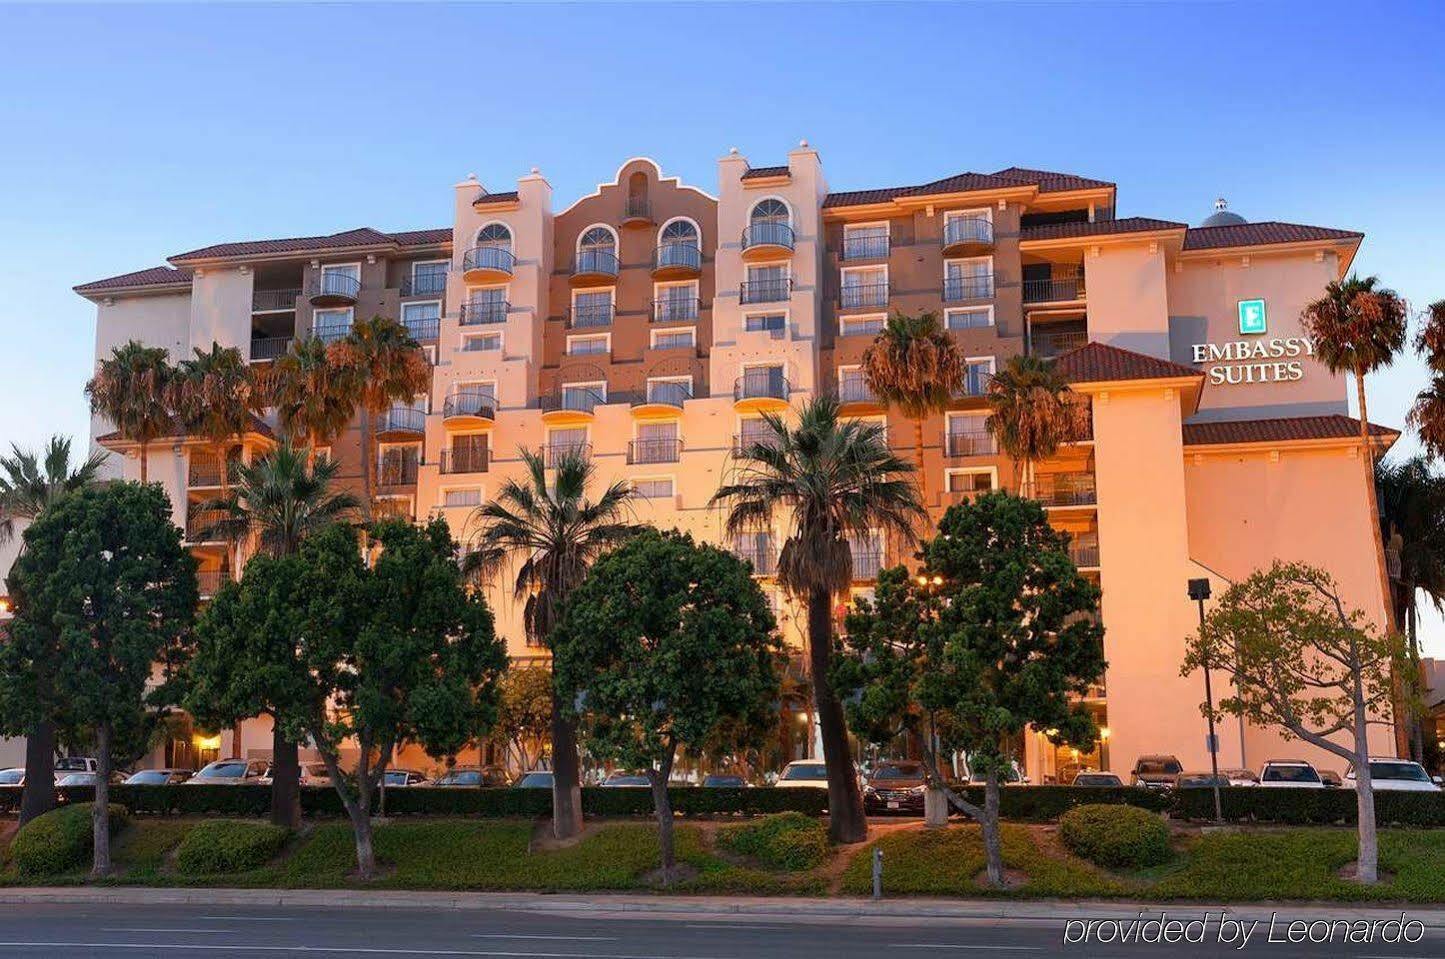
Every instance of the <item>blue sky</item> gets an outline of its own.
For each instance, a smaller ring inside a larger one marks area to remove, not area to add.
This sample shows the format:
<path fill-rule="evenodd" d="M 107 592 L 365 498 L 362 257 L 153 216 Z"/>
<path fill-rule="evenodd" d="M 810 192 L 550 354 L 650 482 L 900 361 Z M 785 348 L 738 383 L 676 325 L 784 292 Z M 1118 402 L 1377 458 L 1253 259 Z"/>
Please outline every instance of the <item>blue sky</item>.
<path fill-rule="evenodd" d="M 668 173 L 713 190 L 716 159 L 735 145 L 756 165 L 776 163 L 803 137 L 819 148 L 831 187 L 844 190 L 924 181 L 960 171 L 1019 165 L 1072 171 L 1120 183 L 1120 213 L 1198 221 L 1220 193 L 1244 216 L 1361 229 L 1368 234 L 1356 267 L 1377 274 L 1420 306 L 1445 294 L 1439 231 L 1445 220 L 1445 5 L 1254 4 L 684 5 L 0 6 L 0 332 L 0 443 L 36 444 L 53 431 L 84 435 L 87 420 L 80 390 L 93 358 L 93 308 L 69 291 L 73 284 L 161 263 L 166 255 L 218 241 L 330 232 L 359 225 L 398 230 L 448 224 L 451 184 L 472 171 L 499 190 L 538 165 L 562 208 L 638 153 L 654 156 Z M 1399 426 L 1423 372 L 1405 360 L 1371 381 L 1372 419 Z M 1445 655 L 1445 628 L 1435 621 L 1431 648 Z"/>

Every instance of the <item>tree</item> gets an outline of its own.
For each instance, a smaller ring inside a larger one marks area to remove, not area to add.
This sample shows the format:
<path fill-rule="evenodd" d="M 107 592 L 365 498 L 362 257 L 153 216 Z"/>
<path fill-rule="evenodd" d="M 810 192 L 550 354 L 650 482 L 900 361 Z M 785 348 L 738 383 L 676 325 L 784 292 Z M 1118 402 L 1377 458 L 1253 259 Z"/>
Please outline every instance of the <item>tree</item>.
<path fill-rule="evenodd" d="M 46 511 L 24 532 L 26 549 L 17 560 L 10 580 L 20 596 L 12 631 L 20 645 L 38 653 L 53 642 L 53 694 L 71 721 L 87 726 L 94 739 L 98 764 L 93 812 L 94 853 L 92 875 L 98 878 L 110 874 L 108 797 L 114 756 L 133 745 L 146 721 L 146 687 L 156 661 L 166 661 L 191 628 L 197 599 L 195 561 L 181 546 L 181 531 L 172 523 L 169 499 L 158 486 L 118 483 L 68 494 Z M 47 708 L 45 702 L 31 702 L 31 709 Z"/>
<path fill-rule="evenodd" d="M 1330 574 L 1310 565 L 1277 562 L 1228 588 L 1189 645 L 1180 675 L 1188 675 L 1206 665 L 1232 674 L 1234 691 L 1216 704 L 1216 713 L 1241 716 L 1256 724 L 1271 725 L 1351 763 L 1356 777 L 1359 848 L 1356 878 L 1367 885 L 1376 882 L 1378 854 L 1368 740 L 1369 725 L 1390 725 L 1393 668 L 1400 658 L 1399 644 L 1392 635 L 1371 629 L 1362 610 L 1349 610 Z M 1343 734 L 1351 743 L 1344 746 L 1333 737 Z"/>
<path fill-rule="evenodd" d="M 104 452 L 95 452 L 78 465 L 71 464 L 71 440 L 57 435 L 52 437 L 41 452 L 23 451 L 12 444 L 10 456 L 0 457 L 0 529 L 0 546 L 9 542 L 17 535 L 20 524 L 32 522 L 48 508 L 66 495 L 94 485 L 106 456 Z M 19 817 L 20 826 L 54 807 L 54 759 L 57 733 L 53 720 L 42 714 L 29 723 L 17 725 L 18 713 L 0 707 L 0 731 L 26 737 L 26 772 Z M 51 702 L 51 674 L 41 671 L 41 662 L 30 662 L 26 667 L 30 672 L 29 681 L 37 684 L 33 694 L 36 702 Z"/>
<path fill-rule="evenodd" d="M 363 503 L 366 518 L 369 523 L 373 517 L 375 456 L 373 450 L 376 419 L 397 402 L 409 403 L 429 387 L 431 374 L 430 364 L 425 353 L 402 324 L 391 318 L 376 316 L 371 319 L 356 322 L 347 337 L 330 345 L 330 361 L 342 372 L 338 375 L 354 379 L 362 415 Z"/>
<path fill-rule="evenodd" d="M 834 675 L 840 691 L 850 695 L 849 720 L 860 736 L 882 744 L 906 729 L 918 734 L 932 783 L 941 788 L 951 805 L 981 824 L 990 884 L 999 887 L 1004 881 L 999 821 L 999 778 L 1012 761 L 1012 746 L 1029 727 L 1047 730 L 1053 739 L 1090 749 L 1098 733 L 1080 698 L 1104 672 L 1102 629 L 1097 620 L 1099 589 L 1078 571 L 1068 556 L 1068 536 L 1051 527 L 1039 503 L 997 491 L 949 508 L 939 526 L 938 535 L 922 547 L 923 564 L 915 581 L 900 567 L 881 574 L 874 603 L 860 602 L 846 620 L 847 636 Z M 966 751 L 971 772 L 985 775 L 985 801 L 982 809 L 946 786 L 940 767 L 940 752 Z"/>
<path fill-rule="evenodd" d="M 910 316 L 896 311 L 862 356 L 862 370 L 866 383 L 873 392 L 913 421 L 915 437 L 915 472 L 920 488 L 920 498 L 927 503 L 926 478 L 924 463 L 924 421 L 929 415 L 946 410 L 960 389 L 966 369 L 966 361 L 953 338 L 945 329 L 934 311 Z"/>
<path fill-rule="evenodd" d="M 169 404 L 177 413 L 186 431 L 209 441 L 220 470 L 220 482 L 223 497 L 230 488 L 230 451 L 252 427 L 254 413 L 266 405 L 252 367 L 238 349 L 214 343 L 209 351 L 193 349 L 194 357 L 181 361 L 169 385 Z"/>
<path fill-rule="evenodd" d="M 174 424 L 168 404 L 169 385 L 175 374 L 164 348 L 145 346 L 137 340 L 133 340 L 113 349 L 111 357 L 101 362 L 95 376 L 86 384 L 85 391 L 92 412 L 109 419 L 122 437 L 139 446 L 140 482 L 148 482 L 148 449 L 150 443 L 173 432 Z"/>
<path fill-rule="evenodd" d="M 325 460 L 308 467 L 308 460 L 286 442 L 252 463 L 237 466 L 236 486 L 217 500 L 206 504 L 204 509 L 221 516 L 206 535 L 217 535 L 233 543 L 253 538 L 260 553 L 275 557 L 295 555 L 304 539 L 348 517 L 358 504 L 350 493 L 332 491 L 338 464 Z M 263 711 L 273 717 L 272 822 L 296 829 L 301 821 L 298 744 L 285 736 L 286 723 L 277 720 L 269 700 L 264 704 L 238 710 L 207 709 L 213 721 L 231 724 Z M 221 697 L 220 701 L 257 702 L 244 689 L 238 697 Z M 248 686 L 254 679 L 228 671 L 227 676 Z M 213 688 L 206 695 L 216 695 Z"/>
<path fill-rule="evenodd" d="M 669 886 L 676 874 L 669 782 L 678 748 L 696 754 L 725 723 L 740 721 L 760 733 L 766 728 L 778 690 L 777 661 L 781 654 L 772 613 L 747 564 L 714 546 L 696 544 L 688 534 L 645 530 L 599 560 L 568 603 L 554 640 L 554 668 L 564 703 L 582 720 L 592 754 L 647 772 L 659 829 L 662 883 Z"/>
<path fill-rule="evenodd" d="M 849 749 L 843 708 L 829 681 L 833 639 L 832 597 L 847 590 L 854 576 L 850 539 L 880 534 L 908 544 L 915 540 L 914 525 L 925 516 L 909 464 L 890 452 L 881 426 L 841 419 L 837 399 L 825 396 L 810 401 L 801 409 L 795 428 L 774 415 L 765 415 L 768 436 L 738 451 L 735 473 L 714 495 L 712 502 L 727 507 L 726 529 L 729 537 L 772 528 L 778 518 L 789 532 L 779 555 L 778 580 L 806 608 L 810 671 L 829 784 L 830 830 L 835 841 L 854 844 L 867 838 L 866 816 Z"/>
<path fill-rule="evenodd" d="M 455 544 L 442 520 L 422 529 L 397 521 L 381 523 L 374 532 L 382 551 L 370 570 L 362 561 L 355 532 L 338 524 L 304 541 L 295 555 L 253 557 L 239 583 L 225 586 L 206 611 L 198 628 L 192 687 L 197 701 L 225 716 L 268 701 L 292 742 L 308 736 L 321 755 L 353 828 L 360 879 L 371 879 L 377 871 L 371 829 L 372 800 L 396 749 L 411 741 L 438 755 L 453 752 L 487 732 L 495 719 L 497 681 L 505 665 L 505 650 L 495 635 L 491 614 L 482 598 L 466 589 L 455 561 Z M 355 748 L 354 782 L 341 769 L 342 749 Z"/>
<path fill-rule="evenodd" d="M 524 772 L 536 769 L 544 754 L 552 719 L 552 673 L 545 667 L 530 665 L 510 668 L 501 681 L 497 729 L 502 736 L 509 763 Z"/>
<path fill-rule="evenodd" d="M 594 501 L 587 492 L 597 471 L 583 450 L 563 450 L 553 460 L 555 479 L 548 482 L 548 460 L 539 452 L 523 449 L 521 453 L 526 475 L 524 480 L 507 479 L 500 487 L 495 498 L 477 509 L 470 520 L 475 529 L 462 565 L 469 576 L 491 581 L 509 564 L 514 564 L 513 595 L 524 602 L 523 623 L 529 642 L 551 649 L 552 635 L 566 602 L 600 555 L 640 529 L 625 520 L 633 494 L 631 486 L 621 480 L 610 485 Z M 575 723 L 560 702 L 554 680 L 551 737 L 553 775 L 553 830 L 558 839 L 579 835 L 581 828 L 580 770 Z"/>
<path fill-rule="evenodd" d="M 1010 457 L 1019 476 L 1020 491 L 1028 495 L 1034 495 L 1033 466 L 1040 460 L 1054 455 L 1060 445 L 1080 436 L 1088 421 L 1087 405 L 1074 394 L 1067 381 L 1052 362 L 1030 355 L 1019 354 L 1010 358 L 1003 369 L 992 376 L 988 388 L 988 400 L 991 410 L 985 425 Z"/>
<path fill-rule="evenodd" d="M 1430 383 L 1418 395 L 1408 415 L 1408 424 L 1418 432 L 1422 445 L 1435 457 L 1445 457 L 1445 299 L 1430 304 L 1426 311 L 1425 319 L 1415 341 L 1416 349 L 1424 355 L 1431 375 Z"/>
<path fill-rule="evenodd" d="M 343 432 L 356 414 L 360 401 L 360 380 L 352 369 L 339 366 L 333 360 L 325 342 L 318 337 L 304 337 L 294 341 L 290 350 L 271 365 L 265 384 L 271 403 L 276 409 L 282 433 L 294 443 L 305 447 L 308 461 L 314 461 L 316 447 L 329 445 Z"/>

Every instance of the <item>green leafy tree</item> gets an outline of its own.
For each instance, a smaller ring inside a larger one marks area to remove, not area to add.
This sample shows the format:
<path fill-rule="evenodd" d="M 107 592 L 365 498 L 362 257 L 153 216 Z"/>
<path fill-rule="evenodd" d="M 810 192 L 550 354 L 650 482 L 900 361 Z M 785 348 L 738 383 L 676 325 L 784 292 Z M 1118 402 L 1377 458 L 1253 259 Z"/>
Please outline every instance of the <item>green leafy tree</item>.
<path fill-rule="evenodd" d="M 198 597 L 194 559 L 182 548 L 180 531 L 171 521 L 171 505 L 160 487 L 129 483 L 118 483 L 69 494 L 43 513 L 24 533 L 26 549 L 16 561 L 10 580 L 19 597 L 18 612 L 11 628 L 17 643 L 35 659 L 53 661 L 53 695 L 71 724 L 86 726 L 95 744 L 98 765 L 93 813 L 94 853 L 92 874 L 100 878 L 110 873 L 108 792 L 114 757 L 132 751 L 146 723 L 146 686 L 156 662 L 166 662 L 190 630 Z M 8 656 L 1 674 L 7 683 L 14 681 Z M 50 705 L 35 700 L 27 705 L 37 711 Z"/>
<path fill-rule="evenodd" d="M 678 749 L 698 754 L 723 725 L 740 721 L 760 734 L 767 727 L 778 692 L 777 661 L 781 654 L 772 613 L 747 564 L 717 547 L 696 544 L 688 534 L 646 530 L 600 559 L 571 598 L 554 640 L 554 668 L 563 698 L 581 719 L 593 755 L 647 772 L 659 827 L 662 883 L 670 885 L 676 874 L 669 782 Z"/>
<path fill-rule="evenodd" d="M 1183 676 L 1206 667 L 1231 674 L 1234 690 L 1215 705 L 1216 713 L 1240 716 L 1258 725 L 1270 725 L 1347 761 L 1356 773 L 1359 848 L 1356 877 L 1364 884 L 1377 882 L 1378 851 L 1368 735 L 1370 725 L 1390 726 L 1393 672 L 1403 655 L 1396 637 L 1372 629 L 1362 611 L 1348 609 L 1334 580 L 1326 571 L 1304 564 L 1277 562 L 1228 588 L 1189 643 L 1181 672 Z"/>
<path fill-rule="evenodd" d="M 858 735 L 876 743 L 886 743 L 904 729 L 918 734 L 932 781 L 954 807 L 981 824 L 990 884 L 1001 887 L 1004 880 L 999 824 L 999 779 L 1013 761 L 1012 746 L 1028 728 L 1050 730 L 1052 738 L 1090 749 L 1098 733 L 1080 698 L 1104 673 L 1102 628 L 1097 621 L 1098 588 L 1077 571 L 1067 552 L 1068 535 L 1052 529 L 1039 503 L 998 491 L 950 508 L 939 525 L 938 535 L 923 546 L 919 577 L 912 580 L 901 566 L 881 574 L 874 603 L 860 602 L 846 620 L 847 635 L 836 664 L 833 680 L 850 701 L 849 720 Z M 940 752 L 965 751 L 972 772 L 985 775 L 985 803 L 980 808 L 946 786 L 940 767 Z"/>
<path fill-rule="evenodd" d="M 86 383 L 85 392 L 92 412 L 108 419 L 124 439 L 138 446 L 141 483 L 148 482 L 148 448 L 154 441 L 173 432 L 175 427 L 168 401 L 175 372 L 164 348 L 145 346 L 137 340 L 133 340 L 113 349 L 111 357 L 101 361 L 95 375 Z"/>
<path fill-rule="evenodd" d="M 531 665 L 510 668 L 501 681 L 498 727 L 510 764 L 524 773 L 536 769 L 544 754 L 552 721 L 552 672 L 542 666 Z"/>

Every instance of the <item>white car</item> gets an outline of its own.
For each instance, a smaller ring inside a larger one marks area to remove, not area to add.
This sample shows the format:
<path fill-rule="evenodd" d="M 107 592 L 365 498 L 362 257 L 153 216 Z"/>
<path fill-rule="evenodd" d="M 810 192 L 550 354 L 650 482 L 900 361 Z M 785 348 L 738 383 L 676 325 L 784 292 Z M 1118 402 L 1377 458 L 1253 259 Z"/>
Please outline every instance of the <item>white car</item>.
<path fill-rule="evenodd" d="M 1324 789 L 1325 785 L 1319 773 L 1311 763 L 1300 760 L 1267 761 L 1261 769 L 1259 786 L 1265 788 L 1303 788 Z"/>
<path fill-rule="evenodd" d="M 1382 791 L 1438 792 L 1440 788 L 1420 764 L 1412 761 L 1390 758 L 1370 758 L 1369 765 L 1373 790 Z M 1348 788 L 1356 788 L 1357 784 L 1355 770 L 1352 766 L 1346 774 L 1344 784 Z"/>
<path fill-rule="evenodd" d="M 815 760 L 800 760 L 789 763 L 779 776 L 775 785 L 779 788 L 799 788 L 810 787 L 827 788 L 827 770 L 824 762 Z"/>
<path fill-rule="evenodd" d="M 187 782 L 188 784 L 205 785 L 264 784 L 269 782 L 269 762 L 265 760 L 225 759 L 209 763 Z"/>
<path fill-rule="evenodd" d="M 24 767 L 14 767 L 12 768 L 0 769 L 0 787 L 8 786 L 11 787 L 20 787 L 24 785 L 25 771 Z"/>
<path fill-rule="evenodd" d="M 299 784 L 303 786 L 331 786 L 332 782 L 330 774 L 325 763 L 320 761 L 308 761 L 299 764 Z"/>
<path fill-rule="evenodd" d="M 54 764 L 54 770 L 58 779 L 62 773 L 82 772 L 93 773 L 99 770 L 99 764 L 97 758 L 89 757 L 69 756 L 57 758 Z"/>

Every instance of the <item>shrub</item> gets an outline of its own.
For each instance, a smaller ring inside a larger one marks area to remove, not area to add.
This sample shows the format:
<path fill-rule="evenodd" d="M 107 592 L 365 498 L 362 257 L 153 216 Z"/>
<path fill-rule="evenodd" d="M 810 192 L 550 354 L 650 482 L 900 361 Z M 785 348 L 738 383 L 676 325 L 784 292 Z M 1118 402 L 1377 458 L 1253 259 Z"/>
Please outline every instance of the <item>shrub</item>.
<path fill-rule="evenodd" d="M 1007 786 L 1000 789 L 1000 814 L 1002 819 L 1023 822 L 1054 822 L 1070 809 L 1083 805 L 1116 804 L 1133 806 L 1161 813 L 1169 808 L 1170 800 L 1167 795 L 1140 787 L 1076 787 L 1064 785 L 1032 785 L 1028 786 Z M 984 786 L 970 784 L 959 789 L 967 800 L 981 807 L 984 802 Z"/>
<path fill-rule="evenodd" d="M 826 859 L 829 849 L 826 833 L 822 824 L 816 819 L 799 812 L 787 812 L 766 816 L 751 822 L 726 826 L 718 831 L 717 843 L 720 847 L 741 855 L 749 856 L 767 867 L 785 870 L 807 870 L 818 866 Z"/>
<path fill-rule="evenodd" d="M 177 849 L 176 862 L 182 872 L 195 874 L 240 872 L 262 866 L 278 853 L 290 833 L 283 827 L 271 824 L 231 820 L 213 820 L 198 824 L 187 833 Z"/>
<path fill-rule="evenodd" d="M 1357 820 L 1357 798 L 1354 789 L 1281 789 L 1253 786 L 1221 788 L 1221 808 L 1226 822 L 1263 822 L 1290 825 L 1354 825 Z M 1376 818 L 1379 825 L 1424 828 L 1445 827 L 1445 793 L 1375 791 Z M 1173 815 L 1182 819 L 1212 820 L 1214 816 L 1212 791 L 1207 789 L 1178 790 L 1173 797 Z"/>
<path fill-rule="evenodd" d="M 1102 866 L 1134 868 L 1156 865 L 1169 860 L 1171 853 L 1167 823 L 1156 814 L 1131 806 L 1103 804 L 1090 804 L 1076 807 L 1063 815 L 1059 821 L 1059 835 L 1066 846 L 1077 855 Z"/>
<path fill-rule="evenodd" d="M 11 846 L 12 856 L 22 876 L 52 875 L 82 866 L 90 861 L 93 850 L 92 804 L 67 805 L 43 814 L 30 822 L 18 832 Z M 123 806 L 112 804 L 109 810 L 112 835 L 119 830 L 126 820 L 127 812 Z"/>

